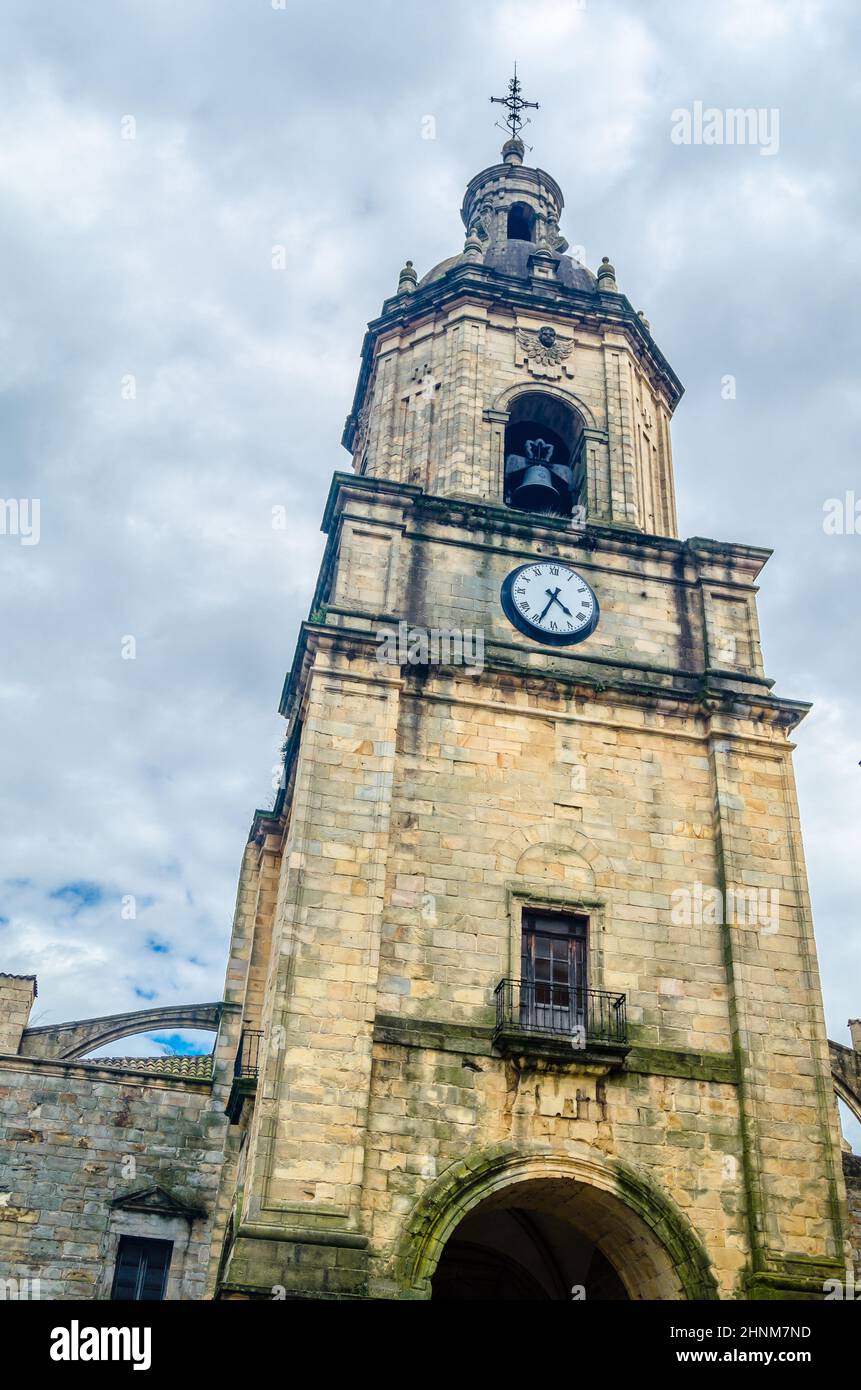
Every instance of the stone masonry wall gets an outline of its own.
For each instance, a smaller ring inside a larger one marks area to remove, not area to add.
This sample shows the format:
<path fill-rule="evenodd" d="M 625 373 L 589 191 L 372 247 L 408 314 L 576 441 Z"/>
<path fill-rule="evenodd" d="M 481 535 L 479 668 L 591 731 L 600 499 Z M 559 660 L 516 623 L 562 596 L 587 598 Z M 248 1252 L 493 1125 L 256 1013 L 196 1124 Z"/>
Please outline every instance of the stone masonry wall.
<path fill-rule="evenodd" d="M 842 1258 L 837 1233 L 843 1192 L 830 1075 L 786 728 L 797 707 L 775 708 L 759 657 L 753 583 L 767 554 L 747 547 L 636 541 L 602 532 L 589 545 L 572 533 L 506 519 L 487 509 L 418 498 L 414 488 L 346 481 L 331 507 L 336 529 L 331 591 L 319 590 L 326 622 L 309 628 L 294 718 L 302 721 L 289 828 L 284 842 L 262 1019 L 267 1036 L 252 1130 L 244 1215 L 248 1228 L 370 1235 L 371 1278 L 390 1289 L 405 1221 L 427 1187 L 453 1162 L 512 1141 L 570 1157 L 587 1151 L 637 1171 L 682 1211 L 711 1261 L 723 1296 L 733 1296 L 752 1272 L 812 1288 Z M 602 1080 L 574 1064 L 555 1068 L 551 1084 L 462 1038 L 458 1052 L 380 1031 L 380 1021 L 396 1020 L 400 1029 L 492 1033 L 496 985 L 519 974 L 523 906 L 583 912 L 589 919 L 589 987 L 626 995 L 633 1057 Z M 498 598 L 502 576 L 531 553 L 554 554 L 589 573 L 603 610 L 596 636 L 573 654 L 537 649 L 503 620 Z M 487 636 L 486 667 L 478 676 L 453 667 L 412 668 L 380 663 L 373 650 L 382 617 L 419 625 L 481 629 Z M 706 915 L 698 891 L 754 893 L 751 919 Z M 236 1283 L 275 1283 L 261 1241 L 258 1254 L 237 1253 Z M 735 653 L 717 653 L 727 626 L 747 628 Z M 734 609 L 710 613 L 711 598 Z"/>
<path fill-rule="evenodd" d="M 213 1218 L 221 1173 L 227 1122 L 222 1103 L 214 1105 L 210 1083 L 182 1082 L 101 1068 L 97 1064 L 46 1062 L 7 1057 L 0 1064 L 0 1144 L 4 1153 L 0 1178 L 0 1279 L 40 1280 L 39 1297 L 53 1299 L 109 1298 L 117 1245 L 122 1233 L 174 1240 L 167 1297 L 187 1299 L 203 1298 L 207 1281 Z M 168 1211 L 131 1211 L 113 1205 L 127 1195 L 157 1186 L 165 1189 L 175 1201 L 204 1213 L 193 1219 Z"/>
<path fill-rule="evenodd" d="M 495 1057 L 464 1040 L 457 1049 L 377 1044 L 365 1183 L 366 1215 L 373 1253 L 371 1287 L 382 1291 L 398 1282 L 397 1256 L 402 1244 L 405 1219 L 433 1181 L 463 1159 L 470 1161 L 504 1143 L 527 1153 L 542 1151 L 574 1157 L 595 1154 L 608 1163 L 621 1159 L 672 1198 L 702 1240 L 723 1298 L 736 1296 L 748 1256 L 737 1089 L 734 1085 L 700 1079 L 619 1072 L 597 1081 L 587 1068 L 535 1066 Z"/>
<path fill-rule="evenodd" d="M 850 1222 L 849 1227 L 849 1240 L 853 1262 L 857 1297 L 861 1296 L 861 1156 L 843 1153 L 843 1169 L 846 1188 Z"/>
<path fill-rule="evenodd" d="M 556 390 L 539 364 L 537 376 L 519 348 L 518 332 L 535 332 L 550 325 L 572 346 L 561 385 L 589 431 L 587 455 L 589 517 L 594 521 L 621 521 L 653 534 L 674 535 L 676 526 L 669 427 L 671 408 L 654 381 L 650 381 L 622 331 L 614 327 L 588 328 L 578 322 L 579 313 L 539 309 L 517 312 L 467 300 L 427 314 L 381 339 L 366 405 L 369 422 L 368 441 L 359 441 L 355 461 L 369 475 L 422 485 L 431 493 L 502 502 L 498 430 L 488 411 L 506 411 L 518 390 Z"/>
<path fill-rule="evenodd" d="M 696 720 L 673 722 L 608 702 L 520 694 L 497 687 L 495 701 L 459 683 L 458 696 L 445 698 L 439 682 L 427 682 L 421 694 L 404 695 L 386 908 L 383 921 L 378 1011 L 422 1018 L 432 1000 L 432 1017 L 455 1023 L 491 1023 L 494 987 L 502 976 L 519 974 L 519 921 L 512 909 L 512 892 L 586 905 L 592 918 L 590 986 L 628 993 L 629 1020 L 643 1043 L 725 1053 L 732 1047 L 721 929 L 702 920 L 673 921 L 671 889 L 699 884 L 715 882 L 716 870 L 707 749 Z"/>
<path fill-rule="evenodd" d="M 601 698 L 573 699 L 546 687 L 532 695 L 489 684 L 470 697 L 466 682 L 424 679 L 402 704 L 378 987 L 379 1012 L 463 1024 L 491 1022 L 494 988 L 502 977 L 519 975 L 519 906 L 523 902 L 585 910 L 590 916 L 590 987 L 626 993 L 633 1041 L 649 1046 L 722 1054 L 733 1052 L 737 1017 L 750 1085 L 745 1104 L 756 1117 L 757 1143 L 749 1155 L 754 1176 L 746 1194 L 764 1215 L 770 1248 L 806 1258 L 836 1257 L 829 1187 L 831 1081 L 822 1025 L 805 981 L 815 968 L 798 868 L 794 801 L 787 791 L 788 757 L 782 739 L 736 724 L 716 741 L 732 772 L 717 813 L 711 752 L 715 738 L 701 720 L 661 715 Z M 739 1110 L 733 1090 L 693 1096 L 678 1082 L 624 1084 L 608 1079 L 606 1149 L 625 1157 L 644 1156 L 652 1174 L 662 1172 L 675 1198 L 699 1208 L 693 1224 L 713 1238 L 713 1256 L 738 1267 L 742 1168 L 726 1164 L 726 1118 Z M 695 889 L 727 882 L 763 891 L 767 909 L 757 920 L 718 922 L 696 914 Z M 485 1106 L 476 1102 L 463 1132 L 474 1146 L 497 1141 L 501 1098 L 490 1090 Z M 676 1152 L 679 1144 L 699 1152 L 687 1180 Z M 416 1162 L 424 1156 L 421 1125 L 407 1140 Z M 644 1150 L 635 1130 L 637 1110 L 653 1132 Z M 691 912 L 677 912 L 674 889 L 691 894 Z M 725 968 L 728 948 L 738 961 L 734 985 Z M 725 813 L 734 828 L 718 833 Z"/>

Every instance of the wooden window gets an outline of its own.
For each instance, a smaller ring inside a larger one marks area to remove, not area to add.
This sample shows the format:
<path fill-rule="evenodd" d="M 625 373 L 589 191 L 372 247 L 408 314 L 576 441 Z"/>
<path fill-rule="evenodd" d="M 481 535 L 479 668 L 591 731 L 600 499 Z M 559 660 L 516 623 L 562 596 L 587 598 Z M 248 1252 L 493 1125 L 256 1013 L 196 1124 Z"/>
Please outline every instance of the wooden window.
<path fill-rule="evenodd" d="M 164 1297 L 173 1243 L 169 1241 L 145 1238 L 121 1236 L 119 1245 L 111 1298 L 116 1301 L 162 1301 Z"/>
<path fill-rule="evenodd" d="M 523 917 L 521 1011 L 521 1025 L 543 1031 L 568 1034 L 587 1023 L 587 936 L 588 920 L 585 916 L 526 911 Z"/>

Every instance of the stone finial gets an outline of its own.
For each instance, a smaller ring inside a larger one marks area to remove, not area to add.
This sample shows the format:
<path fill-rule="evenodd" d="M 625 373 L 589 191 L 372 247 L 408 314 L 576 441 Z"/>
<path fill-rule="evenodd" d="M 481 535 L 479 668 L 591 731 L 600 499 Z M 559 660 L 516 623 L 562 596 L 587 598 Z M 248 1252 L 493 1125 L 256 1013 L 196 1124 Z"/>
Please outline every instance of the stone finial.
<path fill-rule="evenodd" d="M 857 1052 L 861 1052 L 861 1019 L 850 1019 L 848 1022 L 853 1049 Z"/>
<path fill-rule="evenodd" d="M 598 289 L 602 292 L 606 292 L 619 293 L 615 277 L 615 268 L 610 262 L 608 257 L 604 256 L 597 273 Z"/>
<path fill-rule="evenodd" d="M 418 277 L 411 260 L 407 260 L 405 265 L 401 271 L 399 276 L 398 287 L 398 294 L 411 293 L 416 289 Z"/>
<path fill-rule="evenodd" d="M 642 310 L 637 311 L 638 316 L 647 332 L 650 332 L 650 323 L 645 315 L 645 311 L 641 309 Z"/>
<path fill-rule="evenodd" d="M 502 157 L 504 163 L 517 166 L 522 165 L 525 152 L 525 147 L 524 143 L 520 138 L 515 136 L 506 141 L 502 148 Z"/>
<path fill-rule="evenodd" d="M 466 237 L 464 245 L 464 256 L 471 262 L 482 263 L 484 254 L 484 247 L 481 239 L 476 231 L 471 231 Z"/>

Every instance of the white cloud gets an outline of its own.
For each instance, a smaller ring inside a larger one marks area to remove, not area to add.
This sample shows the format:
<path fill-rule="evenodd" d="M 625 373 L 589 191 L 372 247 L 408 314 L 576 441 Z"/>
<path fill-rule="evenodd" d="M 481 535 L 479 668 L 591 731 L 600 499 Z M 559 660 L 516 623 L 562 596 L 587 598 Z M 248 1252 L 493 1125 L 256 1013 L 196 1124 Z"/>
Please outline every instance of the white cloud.
<path fill-rule="evenodd" d="M 318 526 L 332 470 L 349 466 L 338 442 L 357 371 L 361 335 L 409 255 L 421 272 L 462 247 L 459 201 L 469 177 L 496 158 L 502 140 L 488 96 L 502 93 L 517 55 L 527 97 L 543 103 L 528 131 L 534 160 L 560 180 L 568 202 L 564 230 L 594 267 L 606 253 L 688 388 L 674 431 L 682 531 L 775 545 L 760 596 L 767 661 L 781 692 L 818 701 L 798 735 L 800 788 L 823 975 L 834 1032 L 860 1007 L 852 911 L 859 885 L 851 834 L 859 815 L 857 597 L 861 538 L 823 538 L 821 500 L 857 478 L 857 330 L 846 308 L 858 294 L 854 5 L 722 4 L 550 3 L 367 7 L 340 0 L 282 11 L 193 0 L 115 4 L 108 27 L 98 6 L 42 11 L 20 0 L 0 53 L 6 111 L 0 118 L 0 383 L 5 391 L 4 492 L 42 497 L 41 545 L 0 549 L 5 593 L 16 605 L 4 639 L 6 748 L 0 802 L 8 876 L 26 880 L 0 900 L 0 953 L 7 968 L 40 973 L 40 1006 L 57 1018 L 135 1006 L 137 988 L 170 1002 L 219 996 L 240 854 L 253 807 L 271 801 L 270 771 L 283 729 L 274 711 L 299 624 L 310 602 L 322 541 Z M 669 142 L 671 110 L 693 102 L 781 108 L 781 150 L 772 160 L 746 149 L 680 149 Z M 75 881 L 99 884 L 103 898 L 74 914 L 52 893 Z M 129 925 L 117 918 L 122 894 L 149 903 Z M 720 400 L 722 373 L 738 376 L 737 401 Z M 274 504 L 288 507 L 288 529 L 272 531 Z M 136 635 L 137 659 L 121 660 L 122 635 Z M 286 247 L 286 270 L 271 270 L 273 245 Z M 422 116 L 436 118 L 436 140 L 421 139 Z M 120 139 L 126 114 L 136 117 L 136 140 Z M 120 395 L 126 375 L 135 376 L 135 400 Z"/>

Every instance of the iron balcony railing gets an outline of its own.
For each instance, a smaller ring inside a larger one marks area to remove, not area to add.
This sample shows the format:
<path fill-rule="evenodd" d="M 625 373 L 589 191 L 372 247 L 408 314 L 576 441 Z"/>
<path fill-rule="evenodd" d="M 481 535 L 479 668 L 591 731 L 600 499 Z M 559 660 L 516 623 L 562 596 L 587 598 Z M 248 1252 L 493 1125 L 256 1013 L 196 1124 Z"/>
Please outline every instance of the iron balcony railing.
<path fill-rule="evenodd" d="M 243 1029 L 239 1046 L 236 1056 L 234 1070 L 234 1076 L 238 1078 L 256 1079 L 258 1075 L 259 1067 L 259 1057 L 263 1030 Z"/>
<path fill-rule="evenodd" d="M 507 978 L 500 981 L 495 991 L 496 1011 L 495 1037 L 504 1034 L 534 1035 L 568 1039 L 573 1047 L 585 1047 L 590 1043 L 627 1044 L 626 995 L 603 991 L 575 988 L 565 983 L 527 981 Z"/>

